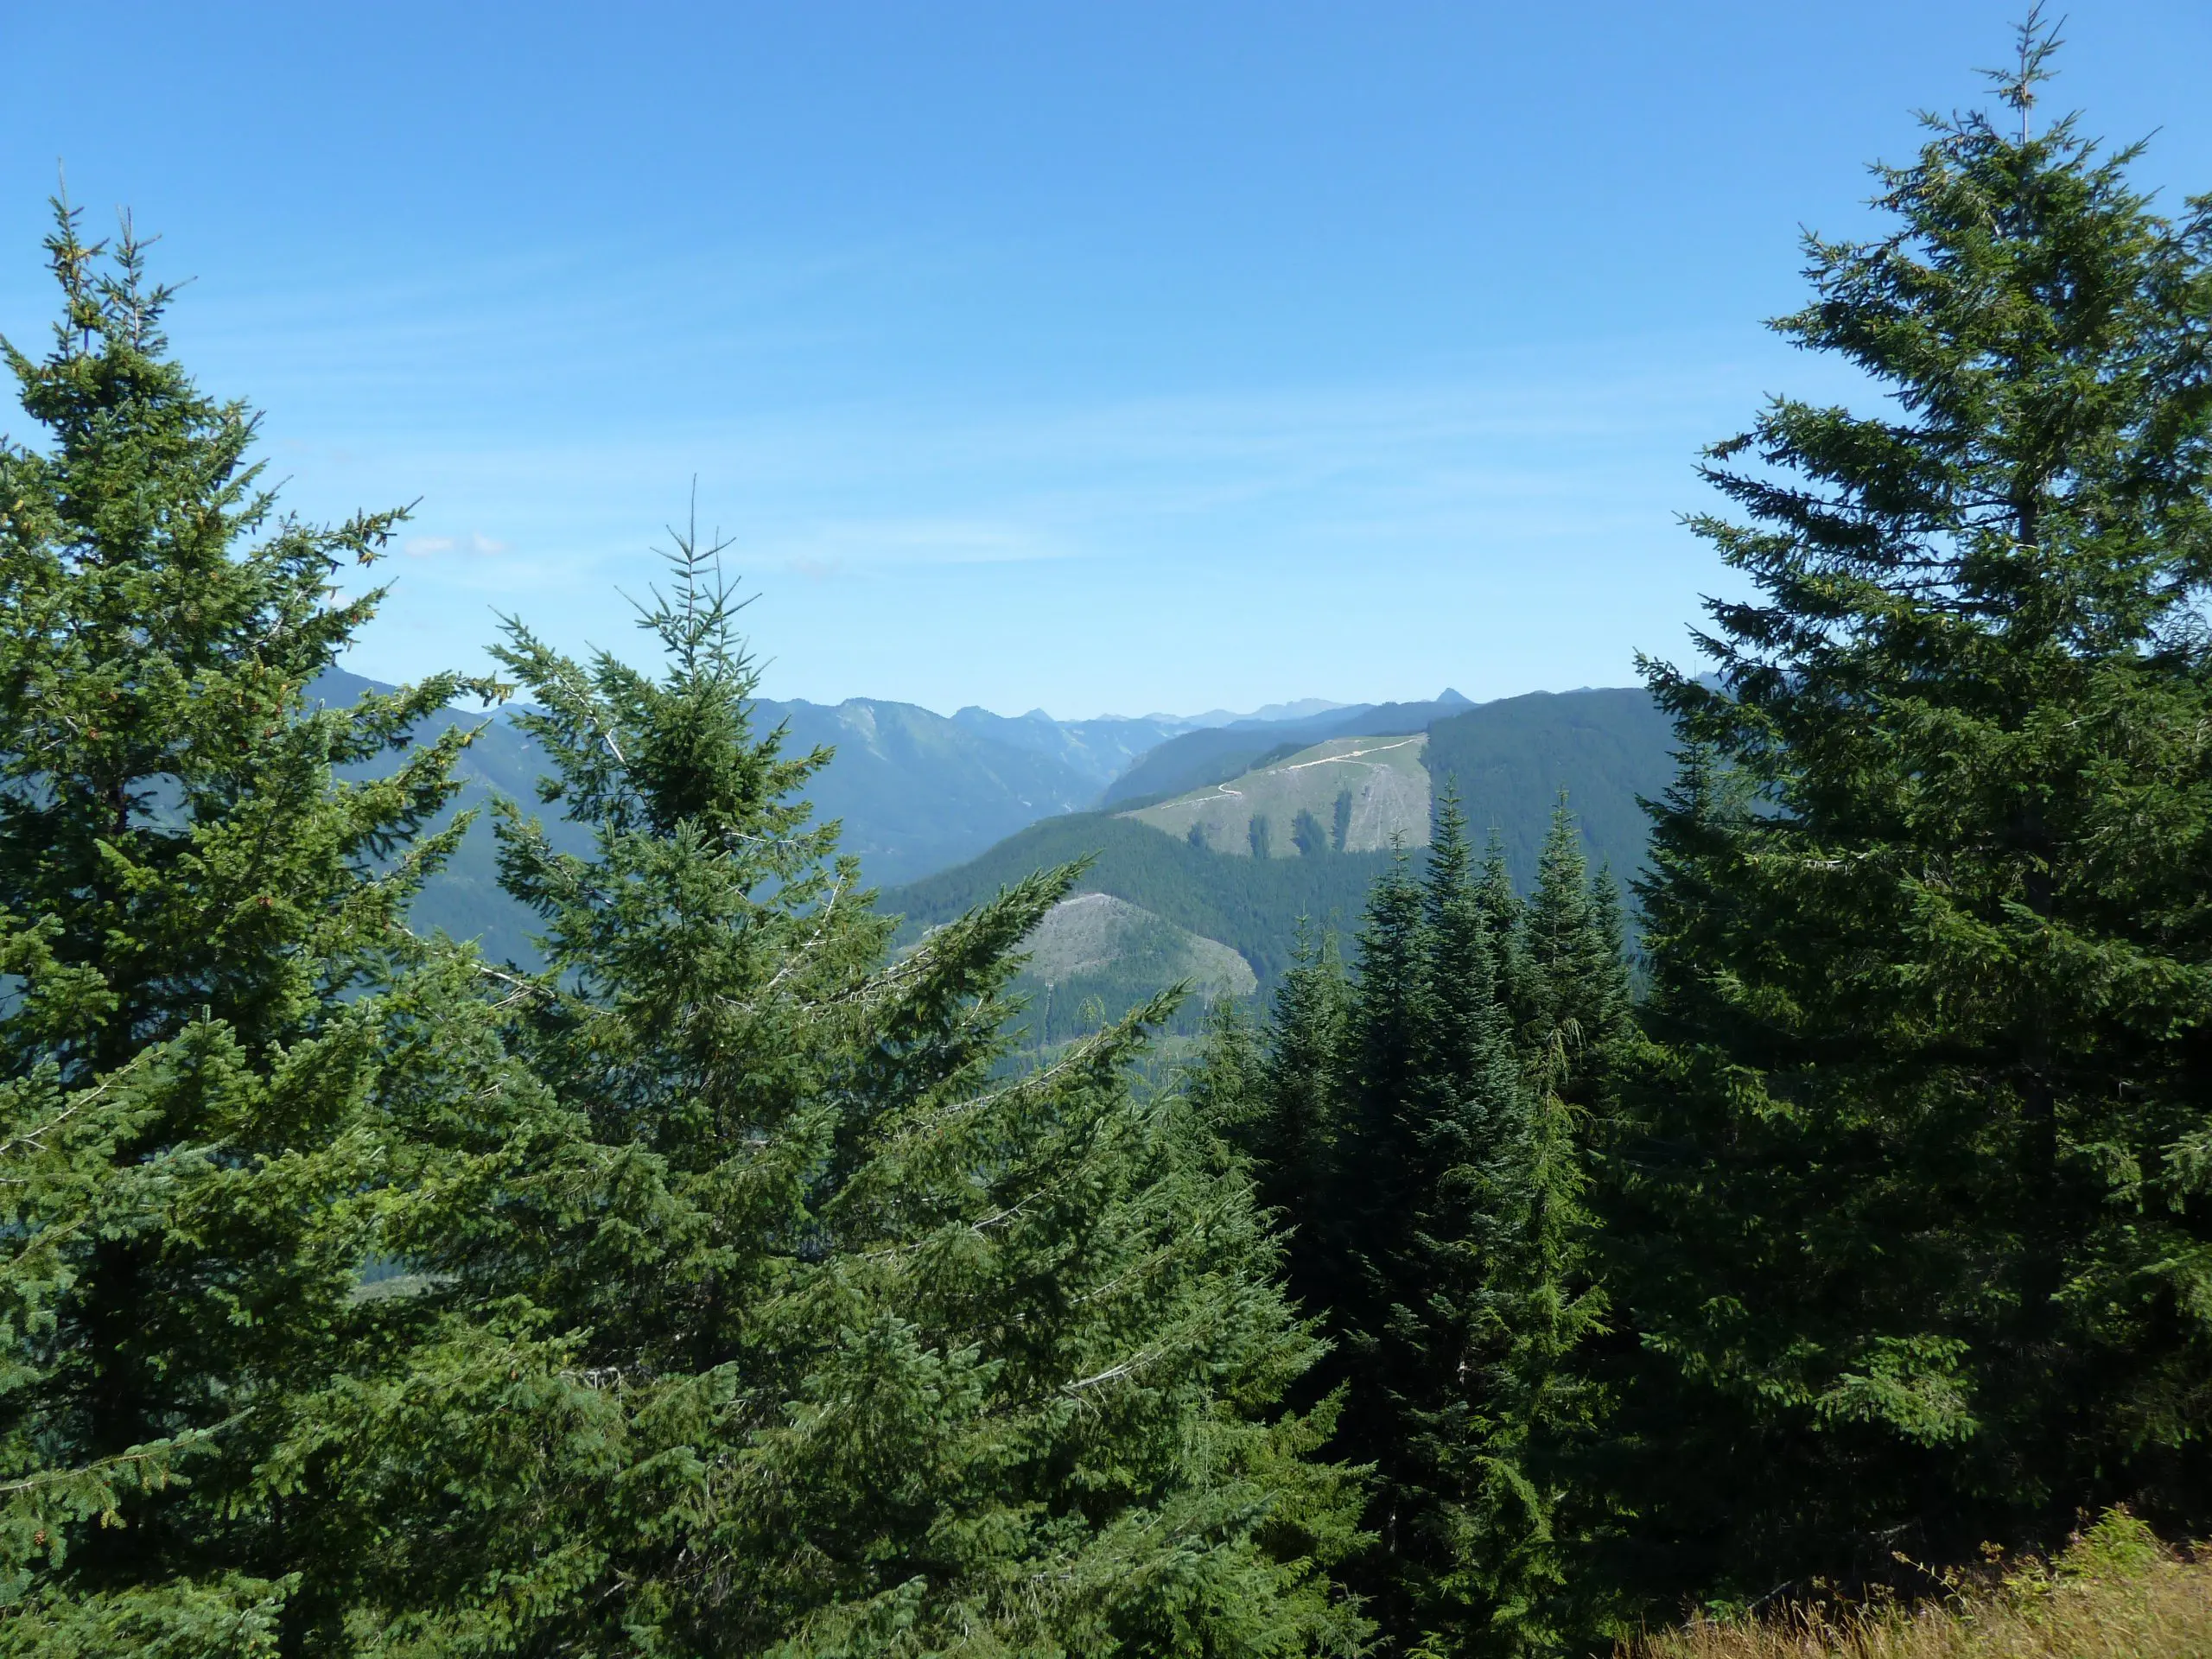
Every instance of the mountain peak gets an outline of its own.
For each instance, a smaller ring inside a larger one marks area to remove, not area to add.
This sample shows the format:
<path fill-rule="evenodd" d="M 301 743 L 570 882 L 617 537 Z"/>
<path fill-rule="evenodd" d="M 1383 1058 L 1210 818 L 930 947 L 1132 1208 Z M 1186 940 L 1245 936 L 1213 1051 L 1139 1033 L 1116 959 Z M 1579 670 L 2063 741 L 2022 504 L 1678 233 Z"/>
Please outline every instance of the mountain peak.
<path fill-rule="evenodd" d="M 1450 687 L 1446 687 L 1434 700 L 1438 704 L 1461 707 L 1475 707 L 1472 700 Z"/>

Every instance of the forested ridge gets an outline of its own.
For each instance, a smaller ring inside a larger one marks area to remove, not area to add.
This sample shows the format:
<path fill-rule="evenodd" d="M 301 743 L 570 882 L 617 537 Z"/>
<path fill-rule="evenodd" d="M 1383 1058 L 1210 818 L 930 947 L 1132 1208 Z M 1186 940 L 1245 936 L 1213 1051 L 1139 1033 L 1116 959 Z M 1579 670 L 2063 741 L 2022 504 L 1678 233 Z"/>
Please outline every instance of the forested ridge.
<path fill-rule="evenodd" d="M 1001 887 L 1039 868 L 1088 860 L 1077 888 L 1109 892 L 1191 931 L 1228 944 L 1245 957 L 1264 984 L 1273 985 L 1290 964 L 1294 944 L 1294 919 L 1302 914 L 1330 925 L 1350 926 L 1358 915 L 1372 882 L 1388 867 L 1389 855 L 1355 853 L 1284 860 L 1236 858 L 1197 848 L 1134 820 L 1103 812 L 1057 817 L 1034 824 L 969 864 L 885 893 L 884 906 L 905 918 L 908 938 L 957 916 Z"/>
<path fill-rule="evenodd" d="M 255 413 L 205 394 L 171 354 L 143 243 L 93 243 L 65 203 L 46 245 L 62 310 L 48 343 L 4 350 L 32 433 L 0 453 L 0 1654 L 1583 1656 L 1682 1618 L 1957 1597 L 1976 1561 L 2069 1552 L 2005 1578 L 2031 1623 L 2077 1579 L 2212 1529 L 2212 197 L 2160 214 L 2114 152 L 2038 105 L 2053 40 L 2031 21 L 1991 113 L 1931 119 L 1916 160 L 1878 173 L 1878 237 L 1805 242 L 1808 302 L 1773 326 L 1866 377 L 1863 407 L 1774 398 L 1702 462 L 1724 506 L 1692 522 L 1730 573 L 1685 665 L 1643 664 L 1674 747 L 1630 904 L 1591 848 L 1566 776 L 1541 843 L 1513 847 L 1469 808 L 1478 776 L 1528 782 L 1547 750 L 1462 727 L 1425 848 L 1228 860 L 1108 816 L 1055 818 L 881 907 L 806 798 L 828 756 L 763 727 L 723 548 L 680 531 L 640 611 L 654 665 L 565 654 L 514 619 L 494 645 L 499 681 L 445 676 L 333 704 L 313 694 L 385 597 L 362 586 L 405 513 L 316 525 L 285 513 L 255 457 Z M 1266 997 L 1214 1003 L 1188 1060 L 1147 1064 L 1172 996 L 1014 1053 L 1020 951 L 1051 908 L 1114 860 L 1133 903 L 1262 957 Z M 411 904 L 471 828 L 454 810 L 477 725 L 439 711 L 507 700 L 545 775 L 487 802 L 501 893 L 535 918 L 543 963 L 526 969 L 408 924 Z"/>

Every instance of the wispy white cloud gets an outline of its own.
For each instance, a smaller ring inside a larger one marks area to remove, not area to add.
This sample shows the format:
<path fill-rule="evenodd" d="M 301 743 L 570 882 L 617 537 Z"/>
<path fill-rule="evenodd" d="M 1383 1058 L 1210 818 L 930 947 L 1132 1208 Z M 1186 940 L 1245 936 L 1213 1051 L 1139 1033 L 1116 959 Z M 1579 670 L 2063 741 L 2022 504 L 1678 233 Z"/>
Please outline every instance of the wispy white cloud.
<path fill-rule="evenodd" d="M 1043 403 L 1014 416 L 995 407 L 893 401 L 805 406 L 639 428 L 582 442 L 569 437 L 388 452 L 380 468 L 446 506 L 499 515 L 532 548 L 595 563 L 640 561 L 693 477 L 744 567 L 815 577 L 872 569 L 1063 560 L 1195 538 L 1207 563 L 1274 556 L 1288 543 L 1536 536 L 1548 541 L 1569 528 L 1609 535 L 1627 518 L 1666 530 L 1689 490 L 1695 448 L 1741 416 L 1770 365 L 1675 346 L 1608 364 L 1499 363 L 1461 378 Z M 410 551 L 493 550 L 456 536 L 412 543 Z"/>
<path fill-rule="evenodd" d="M 512 543 L 488 537 L 480 532 L 473 532 L 465 537 L 432 536 L 412 537 L 403 543 L 401 550 L 409 556 L 420 558 L 460 551 L 481 556 L 503 554 L 512 550 Z"/>
<path fill-rule="evenodd" d="M 1447 682 L 1477 695 L 1549 684 L 1619 683 L 1633 649 L 1665 643 L 1713 578 L 1676 515 L 1700 502 L 1693 466 L 1699 445 L 1738 426 L 1767 384 L 1795 385 L 1759 341 L 1650 339 L 1599 352 L 1505 354 L 1423 378 L 1228 385 L 1103 397 L 1094 386 L 1034 391 L 1020 404 L 968 387 L 866 398 L 741 397 L 715 413 L 489 424 L 465 438 L 402 423 L 371 445 L 346 434 L 363 466 L 317 478 L 310 511 L 420 496 L 427 519 L 380 626 L 378 663 L 394 676 L 422 661 L 465 660 L 502 613 L 520 614 L 566 646 L 625 643 L 631 620 L 616 596 L 645 591 L 696 486 L 700 537 L 728 543 L 728 569 L 768 601 L 751 620 L 772 650 L 784 690 L 810 695 L 897 684 L 941 702 L 1110 701 L 1134 675 L 1197 707 L 1241 685 L 1281 695 L 1429 695 Z M 982 637 L 992 639 L 940 671 L 915 667 L 917 639 Z M 1233 613 L 1241 625 L 1224 645 L 1218 618 Z"/>

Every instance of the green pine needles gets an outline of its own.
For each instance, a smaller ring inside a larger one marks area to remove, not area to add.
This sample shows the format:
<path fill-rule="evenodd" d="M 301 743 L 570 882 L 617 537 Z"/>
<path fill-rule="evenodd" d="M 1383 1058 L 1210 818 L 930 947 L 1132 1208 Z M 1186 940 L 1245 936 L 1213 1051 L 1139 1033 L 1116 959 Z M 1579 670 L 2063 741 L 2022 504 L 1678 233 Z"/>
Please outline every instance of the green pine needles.
<path fill-rule="evenodd" d="M 2212 749 L 2205 607 L 2212 549 L 2212 200 L 2164 219 L 2070 120 L 2037 130 L 2033 105 L 2056 41 L 2031 18 L 1999 89 L 2006 114 L 1936 122 L 1916 164 L 1879 173 L 1894 232 L 1866 244 L 1808 243 L 1814 302 L 1777 327 L 1867 377 L 1864 409 L 1774 401 L 1749 434 L 1713 448 L 1706 475 L 1736 511 L 1694 521 L 1756 595 L 1712 607 L 1709 679 L 1649 666 L 1684 746 L 1640 887 L 1645 993 L 1634 1007 L 1611 881 L 1587 880 L 1563 818 L 1523 900 L 1497 858 L 1474 870 L 1448 802 L 1421 875 L 1404 861 L 1376 888 L 1349 975 L 1312 952 L 1287 982 L 1238 1121 L 1290 1237 L 1287 1281 L 1337 1344 L 1315 1378 L 1345 1390 L 1341 1449 L 1372 1471 L 1371 1548 L 1346 1568 L 1399 1652 L 1580 1651 L 1682 1607 L 1925 1582 L 1909 1562 L 1970 1560 L 1983 1541 L 2055 1547 L 2078 1516 L 2122 1502 L 2180 1530 L 2210 1525 L 2207 1039 L 2212 1022 Z"/>
<path fill-rule="evenodd" d="M 414 1156 L 393 1101 L 411 1085 L 388 1039 L 435 965 L 401 925 L 405 901 L 459 833 L 423 834 L 448 796 L 461 734 L 414 751 L 378 784 L 335 785 L 332 766 L 400 748 L 415 722 L 464 688 L 450 677 L 335 713 L 307 700 L 307 685 L 373 610 L 377 594 L 338 600 L 335 574 L 373 559 L 399 515 L 378 513 L 324 530 L 278 516 L 251 463 L 251 416 L 205 398 L 164 355 L 159 324 L 170 295 L 145 281 L 142 248 L 127 232 L 105 262 L 64 209 L 47 245 L 65 307 L 46 358 L 5 350 L 25 409 L 50 442 L 0 454 L 0 950 L 9 987 L 0 1025 L 0 1159 L 6 1166 L 0 1440 L 7 1504 L 0 1545 L 7 1607 L 0 1645 L 55 1652 L 264 1650 L 302 1582 L 322 1391 L 408 1363 L 410 1337 L 357 1294 Z"/>
<path fill-rule="evenodd" d="M 618 1400 L 625 1446 L 607 1471 L 559 1499 L 578 1535 L 595 1538 L 604 1562 L 590 1597 L 562 1614 L 617 1633 L 647 1611 L 666 1639 L 691 1652 L 1339 1650 L 1361 1627 L 1315 1567 L 1341 1523 L 1343 1477 L 1306 1459 L 1323 1428 L 1271 1408 L 1315 1353 L 1273 1283 L 1274 1252 L 1239 1164 L 1176 1096 L 1138 1100 L 1127 1078 L 1151 1011 L 1082 1039 L 1038 1072 L 1001 1074 L 1012 953 L 1076 874 L 1042 874 L 892 962 L 851 861 L 829 861 L 833 834 L 785 802 L 825 755 L 789 760 L 745 718 L 753 682 L 713 552 L 679 537 L 671 590 L 644 615 L 670 666 L 652 680 L 605 656 L 579 665 L 514 626 L 500 655 L 543 713 L 524 716 L 557 767 L 544 792 L 598 830 L 594 857 L 562 856 L 518 813 L 501 826 L 505 879 L 544 917 L 547 970 L 518 1001 L 515 1043 L 534 1075 L 652 1190 L 652 1219 L 613 1237 L 595 1216 L 569 1269 L 536 1293 L 559 1326 L 580 1332 L 575 1363 Z"/>

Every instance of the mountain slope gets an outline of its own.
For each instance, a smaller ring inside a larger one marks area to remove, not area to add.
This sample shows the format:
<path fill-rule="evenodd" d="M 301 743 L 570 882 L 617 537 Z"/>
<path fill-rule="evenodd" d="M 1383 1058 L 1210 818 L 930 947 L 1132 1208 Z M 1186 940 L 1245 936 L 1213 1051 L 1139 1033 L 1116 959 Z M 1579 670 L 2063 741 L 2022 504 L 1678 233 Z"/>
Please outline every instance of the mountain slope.
<path fill-rule="evenodd" d="M 1187 981 L 1193 993 L 1172 1023 L 1185 1030 L 1194 1028 L 1207 1004 L 1224 995 L 1249 996 L 1258 988 L 1255 974 L 1230 946 L 1179 927 L 1139 906 L 1103 893 L 1085 893 L 1064 900 L 1053 907 L 1022 946 L 1030 957 L 1014 987 L 1029 999 L 1026 1024 L 1032 1045 L 1063 1043 L 1148 1001 L 1162 985 Z"/>
<path fill-rule="evenodd" d="M 836 757 L 808 788 L 817 821 L 842 820 L 842 849 L 859 856 L 870 881 L 907 880 L 966 859 L 1038 818 L 1087 807 L 1096 796 L 1097 781 L 1058 756 L 1007 741 L 912 704 L 855 697 L 836 705 L 763 701 L 755 705 L 755 729 L 786 725 L 791 753 L 827 745 Z"/>
<path fill-rule="evenodd" d="M 1497 826 L 1517 880 L 1526 885 L 1558 790 L 1567 787 L 1593 861 L 1625 880 L 1642 866 L 1646 826 L 1635 797 L 1657 795 L 1672 775 L 1672 728 L 1640 689 L 1535 695 L 1477 706 L 1448 696 L 1433 703 L 1333 710 L 1298 721 L 1249 721 L 1171 737 L 1124 775 L 1117 790 L 1166 750 L 1182 749 L 1151 777 L 1197 766 L 1262 800 L 1273 857 L 1249 857 L 1249 809 L 1216 829 L 1214 852 L 1189 845 L 1186 825 L 1154 827 L 1160 810 L 1125 806 L 1135 817 L 1084 810 L 1113 748 L 1168 721 L 1069 721 L 1066 738 L 1004 729 L 1052 724 L 1030 716 L 1009 721 L 976 709 L 949 720 L 911 705 L 859 698 L 832 707 L 798 702 L 756 705 L 762 727 L 784 722 L 794 751 L 825 743 L 838 753 L 810 791 L 819 818 L 839 817 L 870 881 L 886 884 L 884 906 L 908 917 L 907 938 L 1039 867 L 1096 853 L 1084 891 L 1109 893 L 1172 927 L 1239 954 L 1268 988 L 1287 963 L 1300 914 L 1352 927 L 1388 855 L 1368 849 L 1388 836 L 1382 817 L 1335 847 L 1303 854 L 1292 837 L 1300 805 L 1334 831 L 1311 779 L 1338 769 L 1333 757 L 1359 745 L 1314 726 L 1374 728 L 1383 740 L 1428 729 L 1423 755 L 1430 780 L 1456 785 L 1477 836 Z M 531 962 L 531 918 L 499 890 L 489 824 L 479 823 L 416 906 L 416 925 L 480 940 L 488 956 Z M 458 722 L 486 727 L 461 764 L 464 808 L 504 795 L 532 807 L 540 756 L 505 715 L 446 709 L 426 722 L 432 731 Z M 376 683 L 335 670 L 315 688 L 327 701 L 348 702 Z M 546 814 L 556 843 L 580 852 L 590 845 L 587 829 Z M 1392 826 L 1408 830 L 1425 807 L 1394 802 Z M 1134 996 L 1145 976 L 1126 963 L 1109 975 Z M 1255 759 L 1278 775 L 1236 784 Z M 1130 959 L 1166 957 L 1149 945 L 1126 943 Z"/>
<path fill-rule="evenodd" d="M 1641 688 L 1533 694 L 1479 705 L 1431 724 L 1425 759 L 1435 786 L 1455 785 L 1472 833 L 1479 842 L 1494 825 L 1500 832 L 1515 879 L 1524 889 L 1533 881 L 1541 844 L 1559 792 L 1565 789 L 1593 868 L 1606 865 L 1624 884 L 1642 870 L 1649 827 L 1637 798 L 1656 798 L 1674 779 L 1675 741 L 1670 720 Z"/>
<path fill-rule="evenodd" d="M 973 705 L 958 709 L 950 718 L 955 724 L 987 739 L 1049 757 L 1084 777 L 1095 791 L 1103 788 L 1150 749 L 1190 728 L 1192 722 L 1165 716 L 1135 718 L 1108 716 L 1085 721 L 1058 721 L 1039 709 L 1020 717 L 1002 716 Z"/>
<path fill-rule="evenodd" d="M 1348 930 L 1357 925 L 1372 881 L 1389 863 L 1389 853 L 1361 849 L 1302 851 L 1291 844 L 1288 823 L 1273 826 L 1269 858 L 1193 845 L 1169 801 L 1108 813 L 1074 814 L 1033 825 L 968 863 L 881 894 L 882 906 L 906 916 L 905 937 L 950 918 L 1035 869 L 1089 855 L 1096 861 L 1078 884 L 1083 891 L 1109 893 L 1240 952 L 1255 970 L 1262 993 L 1271 990 L 1288 961 L 1301 915 Z M 1392 725 L 1419 713 L 1429 718 L 1421 758 L 1432 788 L 1456 787 L 1477 839 L 1497 828 L 1517 884 L 1525 890 L 1561 788 L 1566 789 L 1592 861 L 1625 884 L 1643 865 L 1649 830 L 1637 798 L 1661 794 L 1674 773 L 1672 726 L 1643 690 L 1630 689 L 1535 695 L 1482 705 L 1402 705 Z M 1279 786 L 1286 755 L 1181 798 L 1248 824 L 1250 799 Z M 1309 758 L 1365 747 L 1376 739 L 1335 739 L 1313 745 Z M 1222 795 L 1223 785 L 1245 792 L 1242 804 Z M 1204 806 L 1207 795 L 1228 801 L 1226 807 Z"/>
<path fill-rule="evenodd" d="M 1402 735 L 1423 731 L 1435 721 L 1474 706 L 1458 692 L 1448 690 L 1429 702 L 1349 705 L 1300 719 L 1268 721 L 1249 719 L 1185 734 L 1163 742 L 1113 782 L 1100 799 L 1100 805 L 1135 805 L 1217 784 L 1327 738 L 1356 735 Z"/>
<path fill-rule="evenodd" d="M 468 710 L 447 708 L 426 718 L 417 734 L 426 741 L 454 726 L 481 728 L 454 768 L 463 785 L 454 805 L 436 821 L 440 828 L 457 812 L 474 810 L 479 816 L 449 862 L 431 878 L 412 907 L 410 924 L 420 931 L 439 930 L 455 938 L 476 939 L 489 958 L 536 963 L 537 953 L 529 941 L 536 919 L 500 889 L 497 876 L 495 844 L 486 808 L 496 797 L 514 800 L 544 818 L 549 837 L 559 850 L 581 854 L 590 850 L 589 830 L 537 805 L 535 780 L 548 769 L 536 744 L 511 722 L 511 710 Z M 390 690 L 390 685 L 334 668 L 309 686 L 308 695 L 333 707 L 348 705 L 367 691 Z M 357 779 L 381 775 L 389 763 L 373 761 L 340 769 L 340 776 Z"/>
<path fill-rule="evenodd" d="M 1084 807 L 1096 795 L 1097 780 L 1052 755 L 1001 741 L 910 704 L 855 698 L 836 706 L 763 701 L 753 705 L 756 730 L 785 727 L 787 753 L 830 746 L 836 756 L 808 789 L 817 820 L 842 819 L 843 849 L 858 855 L 869 881 L 906 880 L 969 858 L 1039 818 Z M 531 918 L 499 890 L 490 824 L 480 820 L 445 869 L 433 879 L 414 908 L 416 925 L 479 941 L 488 957 L 532 963 Z M 556 847 L 580 853 L 590 849 L 590 830 L 537 806 L 534 783 L 547 769 L 535 744 L 512 723 L 509 711 L 475 712 L 448 709 L 424 721 L 425 738 L 456 724 L 484 728 L 456 768 L 464 785 L 455 810 L 483 807 L 497 795 L 515 800 L 543 817 Z M 348 703 L 367 690 L 390 688 L 346 671 L 332 670 L 311 687 L 311 695 L 335 706 Z M 375 775 L 378 766 L 347 769 L 354 776 Z"/>
<path fill-rule="evenodd" d="M 902 939 L 952 918 L 1033 871 L 1087 856 L 1095 861 L 1077 883 L 1078 893 L 1109 893 L 1190 932 L 1226 944 L 1247 960 L 1263 988 L 1271 988 L 1289 963 L 1297 918 L 1302 915 L 1345 928 L 1356 925 L 1370 887 L 1389 862 L 1388 853 L 1351 853 L 1286 859 L 1238 857 L 1198 849 L 1130 818 L 1092 811 L 1050 819 L 1031 826 L 968 863 L 880 893 L 880 906 L 906 918 Z"/>
<path fill-rule="evenodd" d="M 1124 815 L 1162 831 L 1232 855 L 1301 856 L 1322 850 L 1363 852 L 1386 849 L 1395 839 L 1409 846 L 1427 843 L 1430 822 L 1430 779 L 1422 764 L 1426 734 L 1333 738 L 1211 786 L 1129 811 Z"/>
<path fill-rule="evenodd" d="M 1516 880 L 1527 885 L 1552 811 L 1564 789 L 1593 864 L 1609 865 L 1624 883 L 1643 868 L 1647 826 L 1637 798 L 1656 798 L 1675 772 L 1672 723 L 1641 688 L 1530 694 L 1484 704 L 1389 705 L 1361 713 L 1352 723 L 1362 730 L 1295 751 L 1281 743 L 1260 753 L 1256 762 L 1182 791 L 1124 808 L 1124 814 L 1171 835 L 1186 835 L 1192 822 L 1205 825 L 1207 844 L 1229 854 L 1249 852 L 1245 827 L 1255 814 L 1270 818 L 1270 852 L 1278 858 L 1296 854 L 1288 839 L 1292 817 L 1302 807 L 1332 830 L 1322 778 L 1342 756 L 1408 766 L 1410 755 L 1384 747 L 1408 722 L 1441 707 L 1448 712 L 1428 719 L 1419 754 L 1433 791 L 1452 785 L 1478 840 L 1493 826 L 1500 831 Z M 1426 802 L 1393 800 L 1382 804 L 1343 844 L 1356 851 L 1384 844 L 1394 829 L 1412 846 L 1427 841 Z M 1204 755 L 1188 739 L 1216 734 L 1197 732 L 1163 746 L 1145 765 L 1154 777 Z M 1249 747 L 1252 734 L 1235 734 Z"/>
<path fill-rule="evenodd" d="M 1099 798 L 1100 806 L 1128 806 L 1163 799 L 1223 782 L 1249 770 L 1267 758 L 1296 750 L 1339 733 L 1348 712 L 1339 710 L 1290 721 L 1263 722 L 1249 720 L 1186 733 L 1163 741 L 1111 782 Z"/>

